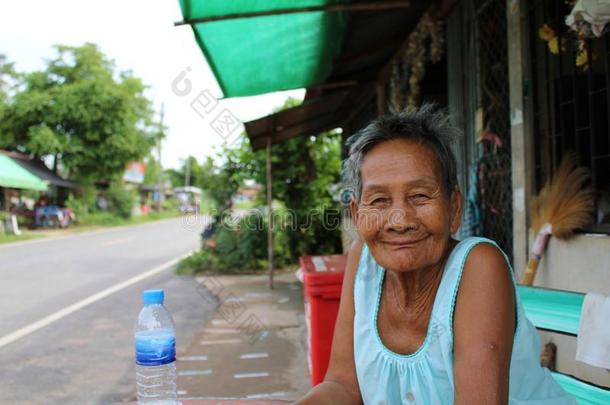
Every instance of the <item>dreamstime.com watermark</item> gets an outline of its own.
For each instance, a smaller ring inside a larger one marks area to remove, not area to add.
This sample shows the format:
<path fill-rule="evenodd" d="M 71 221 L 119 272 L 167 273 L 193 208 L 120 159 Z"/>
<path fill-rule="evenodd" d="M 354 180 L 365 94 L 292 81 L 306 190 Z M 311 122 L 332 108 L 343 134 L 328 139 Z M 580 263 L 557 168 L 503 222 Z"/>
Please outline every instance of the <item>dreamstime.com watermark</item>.
<path fill-rule="evenodd" d="M 235 325 L 240 332 L 245 335 L 246 339 L 251 346 L 265 339 L 269 333 L 268 329 L 265 325 L 255 314 L 248 310 L 247 305 L 237 295 L 226 288 L 217 277 L 211 276 L 207 276 L 197 285 L 197 291 L 201 297 L 208 302 L 214 304 L 216 296 L 219 300 L 219 304 L 216 311 L 225 322 L 231 326 Z"/>
<path fill-rule="evenodd" d="M 206 214 L 189 213 L 182 216 L 182 227 L 191 231 L 200 231 L 204 229 L 213 222 L 213 218 L 218 218 L 220 219 L 216 225 L 229 230 L 241 230 L 262 231 L 267 229 L 268 213 L 263 209 L 254 208 L 240 211 L 237 213 L 227 209 L 223 212 L 213 210 Z M 272 221 L 274 229 L 291 230 L 305 230 L 310 229 L 313 225 L 321 226 L 326 230 L 331 230 L 340 229 L 342 222 L 342 212 L 340 209 L 332 208 L 327 209 L 322 208 L 318 209 L 312 209 L 304 214 L 298 214 L 295 210 L 285 209 L 280 212 L 276 211 L 272 211 Z"/>
<path fill-rule="evenodd" d="M 172 81 L 171 88 L 173 93 L 179 97 L 187 97 L 191 100 L 189 104 L 191 108 L 199 117 L 208 122 L 210 127 L 228 144 L 234 143 L 239 137 L 239 129 L 243 123 L 228 109 L 220 107 L 218 99 L 214 97 L 208 89 L 198 91 L 194 91 L 192 82 L 188 77 L 192 69 L 189 66 L 177 75 Z"/>
<path fill-rule="evenodd" d="M 240 211 L 236 213 L 229 210 L 222 212 L 214 210 L 207 214 L 190 213 L 182 216 L 182 227 L 190 231 L 201 232 L 214 222 L 214 218 L 220 218 L 214 226 L 234 231 L 263 231 L 267 229 L 268 213 L 263 209 L 254 208 Z M 288 209 L 272 212 L 271 221 L 275 230 L 305 231 L 314 227 L 320 227 L 327 231 L 344 230 L 351 225 L 342 219 L 351 215 L 348 211 L 334 208 L 314 208 L 304 213 Z M 397 208 L 381 209 L 361 206 L 358 210 L 359 215 L 358 226 L 367 229 L 378 229 L 390 227 L 395 229 L 412 230 L 418 229 L 416 216 L 404 209 Z"/>

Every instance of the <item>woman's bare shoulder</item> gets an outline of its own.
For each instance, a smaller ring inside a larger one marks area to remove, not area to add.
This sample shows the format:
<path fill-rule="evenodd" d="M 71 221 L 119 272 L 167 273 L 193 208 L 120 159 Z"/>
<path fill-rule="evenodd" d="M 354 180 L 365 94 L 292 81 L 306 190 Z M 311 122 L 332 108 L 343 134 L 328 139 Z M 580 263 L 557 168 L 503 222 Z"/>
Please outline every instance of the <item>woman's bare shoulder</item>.
<path fill-rule="evenodd" d="M 360 257 L 362 253 L 363 247 L 363 243 L 361 239 L 357 238 L 352 243 L 348 251 L 347 258 L 345 277 L 352 279 L 354 278 L 360 261 Z"/>
<path fill-rule="evenodd" d="M 457 305 L 455 317 L 464 319 L 458 314 L 465 311 L 468 319 L 472 317 L 472 313 L 481 312 L 481 307 L 504 312 L 508 314 L 514 314 L 515 298 L 515 292 L 510 268 L 504 255 L 496 246 L 490 243 L 478 243 L 469 253 L 465 263 L 459 287 L 457 301 L 462 305 Z"/>
<path fill-rule="evenodd" d="M 464 273 L 474 273 L 471 278 L 482 281 L 489 278 L 494 279 L 499 278 L 510 281 L 510 277 L 504 277 L 510 274 L 510 270 L 504 255 L 500 249 L 492 243 L 482 242 L 473 247 L 468 255 L 463 269 Z"/>

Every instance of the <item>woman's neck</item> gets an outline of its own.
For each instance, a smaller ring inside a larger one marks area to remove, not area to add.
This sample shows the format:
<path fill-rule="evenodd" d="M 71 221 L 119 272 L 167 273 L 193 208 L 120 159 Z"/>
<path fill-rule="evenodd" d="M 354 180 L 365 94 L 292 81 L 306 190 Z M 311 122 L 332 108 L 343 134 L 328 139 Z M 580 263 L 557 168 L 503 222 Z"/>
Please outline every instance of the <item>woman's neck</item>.
<path fill-rule="evenodd" d="M 386 277 L 389 284 L 389 292 L 400 307 L 402 311 L 418 316 L 429 311 L 433 304 L 448 256 L 455 244 L 450 242 L 449 248 L 440 262 L 433 266 L 417 270 L 405 272 L 400 272 L 388 271 Z"/>

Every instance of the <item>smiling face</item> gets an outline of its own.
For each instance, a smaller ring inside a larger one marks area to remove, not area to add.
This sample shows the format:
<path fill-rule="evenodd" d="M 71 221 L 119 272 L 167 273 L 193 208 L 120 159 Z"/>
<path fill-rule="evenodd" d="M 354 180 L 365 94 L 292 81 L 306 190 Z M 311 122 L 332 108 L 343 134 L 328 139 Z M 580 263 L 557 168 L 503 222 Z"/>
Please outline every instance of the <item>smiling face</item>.
<path fill-rule="evenodd" d="M 401 139 L 395 139 L 377 144 L 365 155 L 361 168 L 362 192 L 359 204 L 353 200 L 351 206 L 353 218 L 361 238 L 368 246 L 377 263 L 386 269 L 398 272 L 421 270 L 440 265 L 449 247 L 451 236 L 459 228 L 461 212 L 461 196 L 457 186 L 449 197 L 443 183 L 440 166 L 434 153 L 425 144 Z"/>

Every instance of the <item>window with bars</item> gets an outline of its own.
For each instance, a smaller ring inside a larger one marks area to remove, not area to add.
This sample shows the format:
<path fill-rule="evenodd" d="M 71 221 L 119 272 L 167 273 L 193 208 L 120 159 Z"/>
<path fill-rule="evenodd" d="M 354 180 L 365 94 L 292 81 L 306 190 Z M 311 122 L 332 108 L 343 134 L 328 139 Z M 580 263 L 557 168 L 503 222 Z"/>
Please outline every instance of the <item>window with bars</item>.
<path fill-rule="evenodd" d="M 607 33 L 602 38 L 580 39 L 564 22 L 572 7 L 571 2 L 550 0 L 528 2 L 529 12 L 529 42 L 531 57 L 531 80 L 529 86 L 533 97 L 535 177 L 535 186 L 538 191 L 566 153 L 574 152 L 578 155 L 579 163 L 590 170 L 592 186 L 596 193 L 595 223 L 588 231 L 610 233 L 610 49 L 610 37 Z"/>

